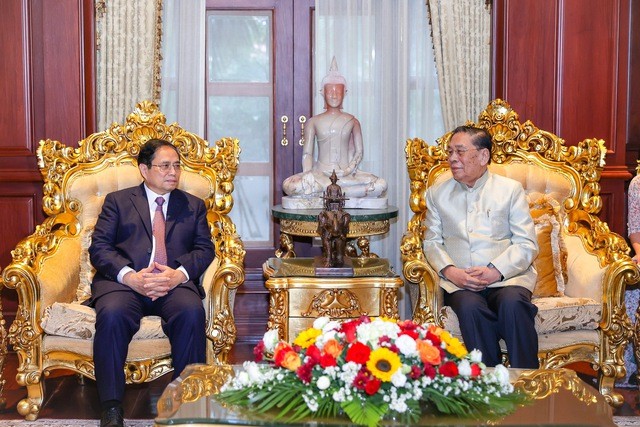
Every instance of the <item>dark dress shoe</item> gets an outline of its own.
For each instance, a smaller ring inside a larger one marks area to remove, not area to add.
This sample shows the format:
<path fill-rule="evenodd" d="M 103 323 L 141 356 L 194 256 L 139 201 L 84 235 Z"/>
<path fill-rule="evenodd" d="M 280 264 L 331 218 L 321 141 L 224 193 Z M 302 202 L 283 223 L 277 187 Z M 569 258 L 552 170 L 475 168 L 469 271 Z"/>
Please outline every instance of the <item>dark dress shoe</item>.
<path fill-rule="evenodd" d="M 122 407 L 118 406 L 117 407 L 113 407 L 103 411 L 101 418 L 100 427 L 124 427 L 124 415 Z"/>

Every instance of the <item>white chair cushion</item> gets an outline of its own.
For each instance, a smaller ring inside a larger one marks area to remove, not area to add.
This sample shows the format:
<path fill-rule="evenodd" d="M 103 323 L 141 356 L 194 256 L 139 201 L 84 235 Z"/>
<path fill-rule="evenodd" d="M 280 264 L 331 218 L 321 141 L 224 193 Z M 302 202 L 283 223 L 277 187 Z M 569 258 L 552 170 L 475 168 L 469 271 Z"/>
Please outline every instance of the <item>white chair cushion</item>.
<path fill-rule="evenodd" d="M 78 338 L 88 340 L 92 340 L 95 334 L 95 322 L 96 316 L 93 308 L 77 303 L 56 303 L 45 310 L 41 325 L 46 334 L 72 338 Z M 167 338 L 162 329 L 160 316 L 147 316 L 142 319 L 140 328 L 132 340 L 160 339 Z"/>
<path fill-rule="evenodd" d="M 555 297 L 536 298 L 532 301 L 539 309 L 535 319 L 535 326 L 538 334 L 546 334 L 554 332 L 585 330 L 597 330 L 601 316 L 601 304 L 589 298 Z M 444 328 L 457 336 L 461 335 L 457 316 L 450 306 L 444 306 L 443 311 L 445 316 L 444 323 Z"/>

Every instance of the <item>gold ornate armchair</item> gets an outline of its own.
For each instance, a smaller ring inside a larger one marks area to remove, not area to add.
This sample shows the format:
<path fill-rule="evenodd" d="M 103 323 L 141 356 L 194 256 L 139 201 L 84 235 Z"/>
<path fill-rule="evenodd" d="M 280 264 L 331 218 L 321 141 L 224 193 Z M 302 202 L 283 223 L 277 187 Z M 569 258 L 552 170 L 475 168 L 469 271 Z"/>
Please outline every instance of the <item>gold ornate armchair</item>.
<path fill-rule="evenodd" d="M 588 362 L 597 371 L 600 391 L 612 406 L 621 406 L 624 397 L 614 392 L 614 381 L 625 376 L 624 350 L 633 332 L 624 304 L 625 286 L 638 281 L 638 271 L 629 257 L 629 248 L 622 237 L 610 231 L 607 225 L 595 216 L 601 208 L 599 179 L 603 168 L 606 151 L 603 140 L 588 139 L 568 148 L 558 136 L 537 128 L 529 121 L 520 124 L 518 116 L 506 102 L 498 99 L 490 103 L 474 125 L 488 130 L 494 141 L 490 171 L 521 181 L 526 191 L 541 251 L 534 263 L 539 274 L 533 301 L 540 309 L 535 321 L 539 339 L 539 357 L 541 368 L 559 368 L 578 362 Z M 414 305 L 413 318 L 421 322 L 435 322 L 456 334 L 460 334 L 456 316 L 450 308 L 444 306 L 438 275 L 429 265 L 423 251 L 424 221 L 426 210 L 425 191 L 429 186 L 451 176 L 446 151 L 451 135 L 450 131 L 432 146 L 417 138 L 406 142 L 406 157 L 411 186 L 410 207 L 414 213 L 408 224 L 401 246 L 404 276 L 408 282 Z M 509 357 L 503 344 L 506 364 Z"/>
<path fill-rule="evenodd" d="M 19 303 L 16 318 L 9 330 L 9 340 L 18 355 L 17 384 L 27 387 L 27 397 L 18 403 L 16 410 L 28 420 L 36 419 L 44 399 L 44 376 L 56 369 L 66 369 L 94 379 L 92 348 L 95 314 L 92 309 L 78 303 L 87 298 L 93 273 L 87 254 L 91 233 L 106 194 L 116 190 L 140 184 L 142 180 L 135 161 L 140 147 L 147 139 L 162 138 L 170 141 L 178 148 L 183 168 L 179 187 L 205 200 L 212 239 L 215 244 L 216 257 L 201 279 L 208 296 L 204 300 L 207 316 L 206 334 L 208 338 L 207 359 L 209 363 L 224 362 L 236 338 L 233 310 L 235 291 L 244 281 L 243 263 L 245 252 L 234 225 L 228 215 L 233 205 L 233 181 L 238 166 L 239 146 L 236 139 L 224 138 L 212 145 L 175 124 L 167 125 L 165 117 L 152 102 L 141 102 L 123 124 L 114 124 L 106 131 L 90 135 L 74 149 L 52 140 L 41 141 L 37 151 L 38 163 L 44 179 L 43 207 L 47 217 L 33 234 L 22 240 L 12 252 L 12 262 L 4 269 L 2 277 L 4 286 L 17 290 Z M 160 326 L 160 319 L 152 316 L 145 319 L 130 346 L 125 369 L 127 383 L 139 383 L 153 380 L 172 370 L 169 343 Z"/>

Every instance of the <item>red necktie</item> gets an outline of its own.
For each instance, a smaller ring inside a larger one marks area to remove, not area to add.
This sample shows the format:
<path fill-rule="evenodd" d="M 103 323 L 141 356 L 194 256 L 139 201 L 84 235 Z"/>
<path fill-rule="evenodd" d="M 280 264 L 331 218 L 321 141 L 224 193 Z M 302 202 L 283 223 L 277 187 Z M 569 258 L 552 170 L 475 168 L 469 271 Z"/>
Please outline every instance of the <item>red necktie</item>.
<path fill-rule="evenodd" d="M 154 261 L 165 266 L 167 263 L 167 257 L 165 241 L 165 220 L 162 209 L 164 201 L 164 197 L 157 197 L 155 201 L 157 205 L 153 222 L 153 235 L 155 239 L 155 252 Z M 154 273 L 160 270 L 154 269 Z"/>

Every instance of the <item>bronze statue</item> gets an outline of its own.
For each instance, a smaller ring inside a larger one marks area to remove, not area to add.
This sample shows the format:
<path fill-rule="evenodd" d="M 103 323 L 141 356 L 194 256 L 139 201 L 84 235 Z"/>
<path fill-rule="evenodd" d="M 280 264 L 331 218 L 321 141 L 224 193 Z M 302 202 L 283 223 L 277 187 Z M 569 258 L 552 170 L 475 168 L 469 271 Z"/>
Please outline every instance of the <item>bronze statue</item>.
<path fill-rule="evenodd" d="M 346 199 L 343 194 L 341 187 L 336 183 L 338 179 L 334 170 L 330 178 L 331 184 L 328 185 L 323 197 L 325 207 L 318 217 L 318 234 L 320 235 L 322 243 L 322 255 L 325 267 L 342 267 L 344 263 L 347 236 L 351 217 L 349 213 L 343 210 L 344 204 Z"/>

